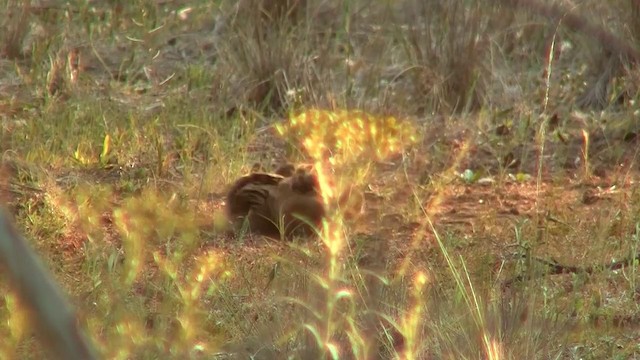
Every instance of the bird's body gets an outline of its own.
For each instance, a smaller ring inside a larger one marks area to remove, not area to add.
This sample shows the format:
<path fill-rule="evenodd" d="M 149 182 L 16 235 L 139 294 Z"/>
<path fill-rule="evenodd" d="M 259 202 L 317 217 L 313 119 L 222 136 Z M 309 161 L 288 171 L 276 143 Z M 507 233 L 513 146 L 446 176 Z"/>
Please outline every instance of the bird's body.
<path fill-rule="evenodd" d="M 231 187 L 227 196 L 227 214 L 232 221 L 237 222 L 248 221 L 250 232 L 276 238 L 283 236 L 287 238 L 297 235 L 312 236 L 320 226 L 325 215 L 325 210 L 315 175 L 303 169 L 298 169 L 290 176 L 282 176 L 289 175 L 290 171 L 278 171 L 274 174 L 258 172 L 241 177 Z"/>

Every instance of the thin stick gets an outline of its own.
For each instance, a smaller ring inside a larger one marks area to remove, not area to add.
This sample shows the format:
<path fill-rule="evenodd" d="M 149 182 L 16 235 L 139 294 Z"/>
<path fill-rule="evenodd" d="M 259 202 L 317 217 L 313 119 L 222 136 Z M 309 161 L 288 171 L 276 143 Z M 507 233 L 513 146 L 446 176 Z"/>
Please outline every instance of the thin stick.
<path fill-rule="evenodd" d="M 64 359 L 98 359 L 97 353 L 93 345 L 78 326 L 78 321 L 74 311 L 61 290 L 44 266 L 37 255 L 30 247 L 24 238 L 18 234 L 4 211 L 0 208 L 0 266 L 3 266 L 21 300 L 31 312 L 33 323 L 42 337 L 50 348 L 55 358 Z"/>

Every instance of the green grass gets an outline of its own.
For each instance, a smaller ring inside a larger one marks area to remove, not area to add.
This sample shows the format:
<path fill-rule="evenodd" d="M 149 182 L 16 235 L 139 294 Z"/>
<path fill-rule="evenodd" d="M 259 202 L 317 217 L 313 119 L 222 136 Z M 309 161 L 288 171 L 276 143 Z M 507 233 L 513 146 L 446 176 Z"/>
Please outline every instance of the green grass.
<path fill-rule="evenodd" d="M 20 6 L 10 1 L 1 3 L 3 28 L 11 29 L 1 37 L 0 153 L 12 176 L 0 178 L 0 199 L 12 212 L 17 226 L 29 240 L 77 309 L 79 322 L 105 359 L 177 358 L 335 359 L 589 359 L 638 357 L 637 264 L 613 271 L 603 266 L 592 273 L 547 275 L 538 258 L 585 267 L 636 255 L 638 247 L 637 141 L 628 137 L 636 133 L 637 96 L 600 111 L 580 110 L 574 104 L 587 82 L 587 69 L 599 55 L 588 35 L 575 33 L 523 9 L 500 6 L 490 1 L 445 3 L 341 1 L 309 2 L 302 12 L 285 19 L 266 9 L 260 13 L 247 1 L 222 3 L 196 0 L 185 2 L 69 2 L 57 7 Z M 332 211 L 319 239 L 286 242 L 229 234 L 222 205 L 227 186 L 258 163 L 267 170 L 284 161 L 314 163 L 322 169 L 324 194 L 333 205 L 345 190 L 364 197 L 363 212 Z M 0 358 L 43 358 L 43 344 L 32 330 L 38 326 L 4 278 L 0 300 Z M 574 10 L 593 23 L 614 17 L 618 37 L 629 40 L 622 1 L 593 14 L 586 3 Z M 632 75 L 614 81 L 613 94 L 634 88 Z M 467 168 L 475 175 L 466 182 L 460 176 Z M 526 280 L 504 287 L 508 281 L 522 275 Z M 78 49 L 80 67 L 74 66 L 74 49 Z M 548 55 L 552 42 L 561 54 Z M 582 200 L 593 191 L 596 201 Z"/>

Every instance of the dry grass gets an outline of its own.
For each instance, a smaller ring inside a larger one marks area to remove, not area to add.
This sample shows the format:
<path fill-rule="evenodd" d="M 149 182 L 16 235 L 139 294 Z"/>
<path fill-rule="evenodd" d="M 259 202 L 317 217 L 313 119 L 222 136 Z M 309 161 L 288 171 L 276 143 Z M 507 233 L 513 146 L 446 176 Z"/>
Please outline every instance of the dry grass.
<path fill-rule="evenodd" d="M 10 1 L 1 4 L 6 33 L 1 35 L 0 128 L 0 197 L 77 308 L 81 324 L 105 358 L 408 359 L 586 359 L 639 357 L 636 263 L 612 271 L 606 265 L 638 253 L 638 129 L 633 62 L 609 84 L 608 101 L 603 111 L 578 110 L 576 104 L 594 67 L 597 45 L 576 26 L 565 27 L 534 12 L 536 2 L 477 2 L 249 1 L 223 3 L 196 1 L 78 2 L 17 5 Z M 223 209 L 226 186 L 255 165 L 268 169 L 285 160 L 315 164 L 330 215 L 316 241 L 279 242 L 227 232 Z M 45 354 L 9 284 L 1 283 L 6 295 L 0 298 L 0 356 L 4 358 L 42 358 Z M 586 0 L 571 13 L 597 27 L 606 19 L 620 40 L 636 25 L 625 13 L 626 2 L 616 6 Z M 599 263 L 598 270 L 549 275 L 542 259 L 583 268 Z M 356 212 L 345 213 L 345 192 L 358 198 Z"/>

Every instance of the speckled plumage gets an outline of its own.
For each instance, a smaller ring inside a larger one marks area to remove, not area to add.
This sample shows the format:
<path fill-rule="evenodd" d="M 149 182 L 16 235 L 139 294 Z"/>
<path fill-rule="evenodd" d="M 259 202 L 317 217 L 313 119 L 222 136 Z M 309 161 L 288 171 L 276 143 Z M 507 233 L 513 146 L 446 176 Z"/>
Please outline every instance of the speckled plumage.
<path fill-rule="evenodd" d="M 277 170 L 275 174 L 259 172 L 249 174 L 238 179 L 231 187 L 227 196 L 227 214 L 231 220 L 237 224 L 241 224 L 246 219 L 249 223 L 249 228 L 252 233 L 278 238 L 283 234 L 286 239 L 295 236 L 312 236 L 320 226 L 325 214 L 325 209 L 320 195 L 316 176 L 304 169 L 300 168 L 292 171 L 291 165 L 285 165 Z"/>

